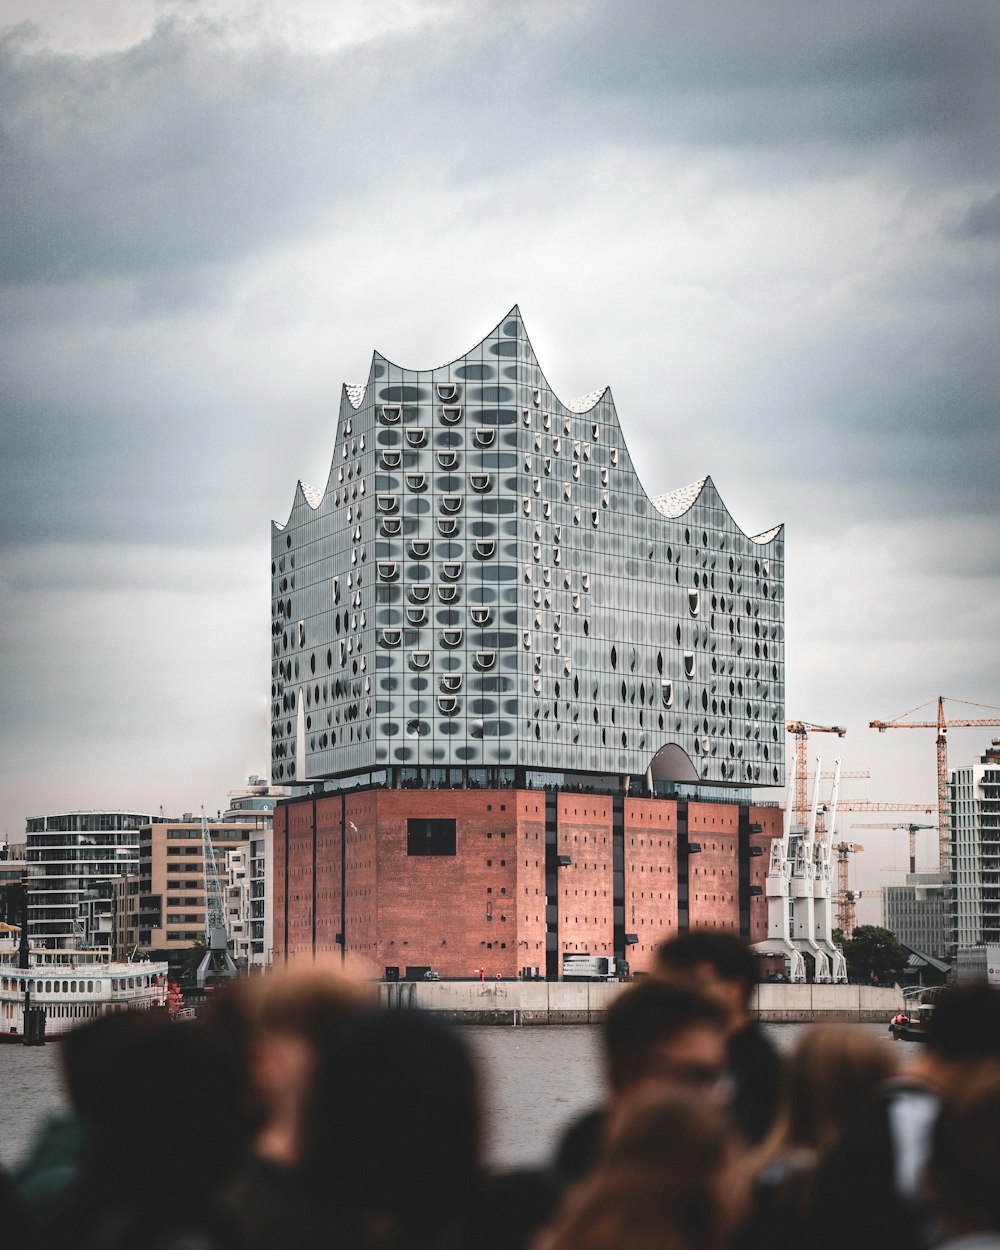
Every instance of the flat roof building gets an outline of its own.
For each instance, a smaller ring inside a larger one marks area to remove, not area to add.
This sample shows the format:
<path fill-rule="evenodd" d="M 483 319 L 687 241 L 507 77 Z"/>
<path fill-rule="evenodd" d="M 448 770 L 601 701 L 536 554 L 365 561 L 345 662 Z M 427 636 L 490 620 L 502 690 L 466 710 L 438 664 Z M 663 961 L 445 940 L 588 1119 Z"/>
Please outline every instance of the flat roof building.
<path fill-rule="evenodd" d="M 952 910 L 946 880 L 941 873 L 907 873 L 904 884 L 883 887 L 884 924 L 904 945 L 939 959 L 945 959 L 950 955 Z"/>
<path fill-rule="evenodd" d="M 951 770 L 950 781 L 952 847 L 953 949 L 1000 944 L 1000 740 L 995 740 L 982 756 L 978 764 Z"/>
<path fill-rule="evenodd" d="M 76 811 L 27 818 L 25 852 L 29 876 L 28 897 L 29 934 L 33 942 L 54 949 L 75 949 L 83 947 L 111 947 L 112 882 L 137 870 L 140 827 L 153 818 L 147 814 L 117 811 Z"/>

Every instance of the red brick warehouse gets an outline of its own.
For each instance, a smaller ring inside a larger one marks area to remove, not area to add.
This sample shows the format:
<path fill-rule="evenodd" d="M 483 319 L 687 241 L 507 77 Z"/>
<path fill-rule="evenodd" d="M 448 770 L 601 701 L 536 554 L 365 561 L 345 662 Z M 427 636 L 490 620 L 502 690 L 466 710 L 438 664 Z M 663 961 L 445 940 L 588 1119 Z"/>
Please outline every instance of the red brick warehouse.
<path fill-rule="evenodd" d="M 771 838 L 780 834 L 781 812 L 778 808 L 535 790 L 394 790 L 383 788 L 292 801 L 278 806 L 275 818 L 274 932 L 279 957 L 328 954 L 339 952 L 342 932 L 346 951 L 364 958 L 379 973 L 390 967 L 415 977 L 429 967 L 444 977 L 518 976 L 526 969 L 562 968 L 562 955 L 583 953 L 616 958 L 616 924 L 632 972 L 648 970 L 656 944 L 687 925 L 709 924 L 733 929 L 755 942 L 767 937 L 766 901 L 762 894 Z M 615 853 L 621 856 L 624 905 L 615 916 Z"/>

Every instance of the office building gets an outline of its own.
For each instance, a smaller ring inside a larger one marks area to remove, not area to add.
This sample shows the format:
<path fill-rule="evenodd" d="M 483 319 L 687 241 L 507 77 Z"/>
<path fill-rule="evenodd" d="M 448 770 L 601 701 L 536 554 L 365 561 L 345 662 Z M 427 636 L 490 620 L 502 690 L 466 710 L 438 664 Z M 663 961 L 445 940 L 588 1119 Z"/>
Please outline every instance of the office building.
<path fill-rule="evenodd" d="M 906 874 L 905 884 L 883 887 L 883 902 L 884 924 L 901 942 L 914 949 L 940 959 L 948 958 L 951 944 L 951 911 L 945 879 L 941 873 L 919 872 Z"/>

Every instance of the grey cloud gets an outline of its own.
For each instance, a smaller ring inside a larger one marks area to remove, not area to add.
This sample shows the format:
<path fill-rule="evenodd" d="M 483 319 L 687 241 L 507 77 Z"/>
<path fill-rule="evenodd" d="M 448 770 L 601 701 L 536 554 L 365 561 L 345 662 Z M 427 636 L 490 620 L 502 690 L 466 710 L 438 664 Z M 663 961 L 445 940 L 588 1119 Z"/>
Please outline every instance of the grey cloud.
<path fill-rule="evenodd" d="M 974 238 L 991 238 L 1000 237 L 1000 190 L 992 195 L 973 204 L 965 215 L 956 233 Z"/>
<path fill-rule="evenodd" d="M 570 21 L 566 5 L 493 6 L 475 23 L 444 19 L 436 26 L 337 53 L 307 54 L 277 42 L 231 43 L 224 25 L 162 20 L 149 38 L 131 48 L 86 59 L 36 49 L 12 34 L 0 44 L 4 241 L 0 248 L 0 274 L 6 281 L 69 280 L 88 273 L 130 273 L 228 261 L 285 238 L 330 228 L 372 200 L 416 194 L 445 212 L 455 191 L 483 176 L 507 182 L 507 194 L 531 191 L 517 176 L 554 151 L 586 155 L 608 142 L 634 148 L 636 160 L 657 145 L 743 147 L 739 162 L 774 148 L 789 171 L 796 148 L 803 160 L 861 159 L 874 143 L 915 144 L 926 176 L 934 165 L 997 166 L 988 128 L 999 104 L 994 65 L 998 23 L 995 11 L 970 1 L 942 11 L 906 3 L 804 9 L 800 5 L 578 4 Z"/>

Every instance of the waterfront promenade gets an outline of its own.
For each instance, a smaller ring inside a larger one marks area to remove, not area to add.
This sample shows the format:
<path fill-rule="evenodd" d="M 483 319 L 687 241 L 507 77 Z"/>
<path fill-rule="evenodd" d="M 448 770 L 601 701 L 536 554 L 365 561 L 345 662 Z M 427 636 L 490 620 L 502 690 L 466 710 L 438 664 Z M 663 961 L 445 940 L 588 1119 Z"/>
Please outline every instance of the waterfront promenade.
<path fill-rule="evenodd" d="M 381 983 L 378 988 L 380 1004 L 393 1008 L 421 1008 L 453 1023 L 547 1025 L 596 1023 L 602 1020 L 611 1002 L 626 987 L 624 982 L 527 982 L 504 981 L 448 981 Z M 763 983 L 755 987 L 750 1005 L 753 1018 L 769 1023 L 857 1022 L 862 1023 L 886 1023 L 904 1003 L 900 988 L 860 985 L 803 985 Z"/>

